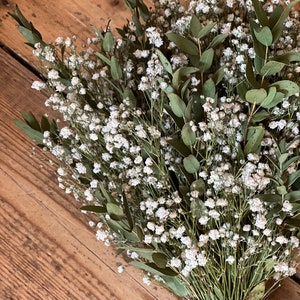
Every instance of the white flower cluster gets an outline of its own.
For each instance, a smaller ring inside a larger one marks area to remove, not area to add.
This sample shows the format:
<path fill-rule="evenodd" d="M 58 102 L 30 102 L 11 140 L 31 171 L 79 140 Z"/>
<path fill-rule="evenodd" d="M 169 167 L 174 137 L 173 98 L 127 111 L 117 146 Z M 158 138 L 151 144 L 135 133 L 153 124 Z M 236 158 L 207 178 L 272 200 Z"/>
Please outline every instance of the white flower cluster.
<path fill-rule="evenodd" d="M 270 109 L 263 109 L 244 100 L 236 91 L 246 80 L 247 61 L 256 58 L 247 17 L 253 14 L 252 1 L 214 0 L 190 1 L 186 9 L 176 0 L 154 0 L 154 7 L 145 23 L 129 22 L 121 40 L 114 38 L 112 50 L 103 50 L 103 36 L 99 35 L 89 40 L 88 46 L 83 53 L 79 53 L 73 43 L 75 38 L 57 39 L 55 46 L 36 44 L 34 54 L 47 62 L 47 82 L 34 82 L 32 87 L 39 90 L 49 87 L 52 91 L 45 104 L 62 115 L 62 124 L 56 131 L 52 128 L 43 132 L 43 145 L 59 160 L 58 175 L 59 186 L 89 206 L 100 206 L 102 219 L 96 227 L 96 237 L 107 245 L 114 243 L 121 245 L 131 259 L 149 260 L 148 250 L 166 255 L 166 267 L 176 270 L 188 281 L 205 275 L 212 282 L 226 277 L 227 268 L 240 278 L 246 273 L 245 282 L 254 271 L 254 264 L 267 273 L 259 282 L 274 276 L 279 279 L 296 273 L 289 257 L 292 251 L 300 245 L 295 232 L 285 231 L 286 218 L 294 216 L 298 206 L 299 195 L 290 193 L 292 183 L 284 185 L 284 180 L 290 175 L 299 172 L 299 133 L 300 105 L 299 94 L 287 94 L 283 101 Z M 190 35 L 190 24 L 194 15 L 205 25 L 216 22 L 211 32 L 203 41 L 197 40 L 197 47 L 205 49 L 217 33 L 227 34 L 229 38 L 213 51 L 215 56 L 210 70 L 202 72 L 192 65 L 197 58 L 184 51 L 185 46 L 168 40 L 166 33 L 172 32 L 196 43 L 196 38 Z M 292 28 L 299 28 L 300 21 L 292 15 L 288 18 L 277 48 L 270 48 L 271 56 L 284 53 L 286 47 L 299 52 L 299 43 Z M 205 85 L 222 66 L 224 73 L 212 96 L 205 95 Z M 252 145 L 250 126 L 255 117 L 256 128 L 264 128 L 258 145 Z M 288 77 L 299 84 L 299 72 L 292 64 L 288 69 Z M 263 5 L 270 14 L 277 1 L 269 1 Z M 185 164 L 188 157 L 196 158 L 191 167 Z M 65 53 L 62 60 L 58 53 L 63 47 Z M 183 128 L 188 128 L 188 139 L 183 132 Z M 267 261 L 272 261 L 272 267 L 268 268 Z M 209 287 L 203 283 L 203 290 Z M 147 249 L 139 252 L 139 247 Z M 152 256 L 150 263 L 156 262 Z M 143 30 L 140 34 L 139 24 Z"/>

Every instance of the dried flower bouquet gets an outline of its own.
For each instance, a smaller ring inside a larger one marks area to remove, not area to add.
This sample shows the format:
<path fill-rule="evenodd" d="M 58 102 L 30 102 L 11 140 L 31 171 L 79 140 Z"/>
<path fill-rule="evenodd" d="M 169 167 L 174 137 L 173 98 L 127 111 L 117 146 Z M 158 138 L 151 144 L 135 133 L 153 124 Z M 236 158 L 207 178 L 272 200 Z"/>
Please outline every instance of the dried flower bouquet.
<path fill-rule="evenodd" d="M 24 121 L 16 120 L 16 124 L 21 128 L 39 145 L 56 157 L 59 186 L 83 204 L 82 210 L 97 214 L 99 222 L 90 222 L 96 228 L 96 237 L 107 245 L 117 245 L 119 254 L 123 252 L 131 258 L 133 265 L 146 271 L 146 281 L 155 279 L 184 299 L 215 300 L 263 300 L 280 280 L 295 273 L 300 223 L 300 181 L 299 134 L 300 106 L 299 90 L 300 76 L 300 14 L 293 8 L 299 1 L 220 0 L 198 0 L 186 2 L 183 7 L 178 0 L 154 0 L 151 10 L 140 0 L 125 0 L 133 17 L 114 37 L 108 27 L 104 32 L 95 28 L 95 37 L 90 37 L 83 52 L 76 47 L 75 38 L 58 38 L 52 43 L 45 43 L 36 28 L 17 10 L 13 16 L 19 24 L 18 28 L 44 66 L 45 81 L 34 81 L 32 88 L 45 89 L 50 93 L 45 105 L 61 114 L 61 123 L 43 116 L 40 122 L 30 113 L 23 113 Z M 271 279 L 276 283 L 266 287 L 266 282 Z"/>

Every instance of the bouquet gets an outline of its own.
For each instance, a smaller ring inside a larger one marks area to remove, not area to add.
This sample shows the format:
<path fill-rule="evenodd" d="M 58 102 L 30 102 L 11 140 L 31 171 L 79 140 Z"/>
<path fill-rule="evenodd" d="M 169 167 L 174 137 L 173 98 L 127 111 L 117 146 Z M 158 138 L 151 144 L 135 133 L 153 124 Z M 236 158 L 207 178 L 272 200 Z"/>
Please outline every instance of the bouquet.
<path fill-rule="evenodd" d="M 131 264 L 145 271 L 146 281 L 156 280 L 183 299 L 216 300 L 257 300 L 266 298 L 280 280 L 295 273 L 299 251 L 300 205 L 300 158 L 299 153 L 300 85 L 300 16 L 295 7 L 300 1 L 220 0 L 192 0 L 183 5 L 177 0 L 154 0 L 151 9 L 140 0 L 125 0 L 131 12 L 131 19 L 113 35 L 108 25 L 105 30 L 95 28 L 95 36 L 90 38 L 82 50 L 77 46 L 75 37 L 58 38 L 52 43 L 46 43 L 37 29 L 22 14 L 18 8 L 13 16 L 19 24 L 18 28 L 43 64 L 44 80 L 33 82 L 32 88 L 48 91 L 48 96 L 45 105 L 60 115 L 60 123 L 44 115 L 40 121 L 31 113 L 22 112 L 23 120 L 15 121 L 36 143 L 55 157 L 59 187 L 82 203 L 82 210 L 98 217 L 89 223 L 95 227 L 97 239 L 115 247 L 130 258 Z"/>

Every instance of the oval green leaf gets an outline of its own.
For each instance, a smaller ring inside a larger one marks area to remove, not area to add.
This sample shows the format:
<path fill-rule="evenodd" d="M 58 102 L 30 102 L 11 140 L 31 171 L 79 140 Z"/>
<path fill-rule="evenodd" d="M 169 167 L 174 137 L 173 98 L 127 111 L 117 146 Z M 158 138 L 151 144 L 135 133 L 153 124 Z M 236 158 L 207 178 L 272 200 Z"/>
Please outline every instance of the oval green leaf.
<path fill-rule="evenodd" d="M 192 129 L 189 123 L 188 123 L 184 125 L 181 132 L 181 136 L 183 141 L 186 146 L 191 146 L 195 143 L 196 139 L 196 135 L 195 133 Z"/>
<path fill-rule="evenodd" d="M 190 154 L 189 156 L 184 158 L 183 160 L 183 164 L 186 171 L 191 174 L 196 173 L 200 168 L 200 164 L 196 157 L 194 155 Z"/>
<path fill-rule="evenodd" d="M 173 93 L 168 93 L 167 95 L 170 101 L 170 106 L 174 114 L 178 117 L 183 117 L 185 113 L 186 108 L 186 104 L 185 103 L 177 94 Z"/>
<path fill-rule="evenodd" d="M 261 104 L 266 97 L 267 97 L 267 93 L 265 89 L 261 88 L 259 89 L 254 89 L 247 91 L 245 96 L 246 100 L 247 101 L 251 103 Z"/>
<path fill-rule="evenodd" d="M 256 38 L 261 44 L 265 46 L 269 46 L 272 45 L 273 39 L 272 31 L 271 30 L 268 26 L 264 26 L 264 27 L 258 29 L 254 28 L 254 33 Z"/>

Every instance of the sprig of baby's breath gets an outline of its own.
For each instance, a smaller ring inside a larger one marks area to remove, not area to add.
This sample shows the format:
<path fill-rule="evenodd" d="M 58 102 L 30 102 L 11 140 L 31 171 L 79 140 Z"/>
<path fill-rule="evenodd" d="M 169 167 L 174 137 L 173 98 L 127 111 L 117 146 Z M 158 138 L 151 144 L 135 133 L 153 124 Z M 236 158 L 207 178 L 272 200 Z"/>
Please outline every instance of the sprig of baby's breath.
<path fill-rule="evenodd" d="M 99 216 L 99 223 L 89 222 L 96 228 L 96 237 L 107 245 L 113 244 L 132 259 L 133 265 L 146 271 L 145 283 L 154 278 L 184 299 L 219 300 L 253 300 L 265 298 L 280 280 L 295 273 L 300 223 L 299 122 L 300 118 L 299 77 L 299 13 L 292 9 L 300 0 L 288 2 L 283 7 L 275 1 L 217 1 L 213 0 L 189 1 L 184 8 L 177 0 L 153 0 L 153 9 L 148 9 L 142 1 L 127 0 L 127 4 L 132 14 L 132 20 L 118 30 L 118 36 L 113 36 L 109 29 L 103 31 L 95 29 L 96 36 L 89 39 L 85 50 L 81 53 L 76 47 L 74 38 L 59 38 L 52 44 L 46 44 L 37 30 L 17 9 L 14 18 L 19 22 L 19 30 L 34 49 L 34 54 L 45 63 L 46 82 L 33 82 L 33 89 L 49 89 L 50 93 L 45 105 L 62 114 L 62 125 L 45 117 L 40 122 L 30 113 L 22 115 L 25 122 L 15 121 L 28 135 L 57 158 L 59 186 L 82 202 L 84 211 L 92 212 Z M 276 283 L 267 289 L 266 282 L 272 279 Z"/>

